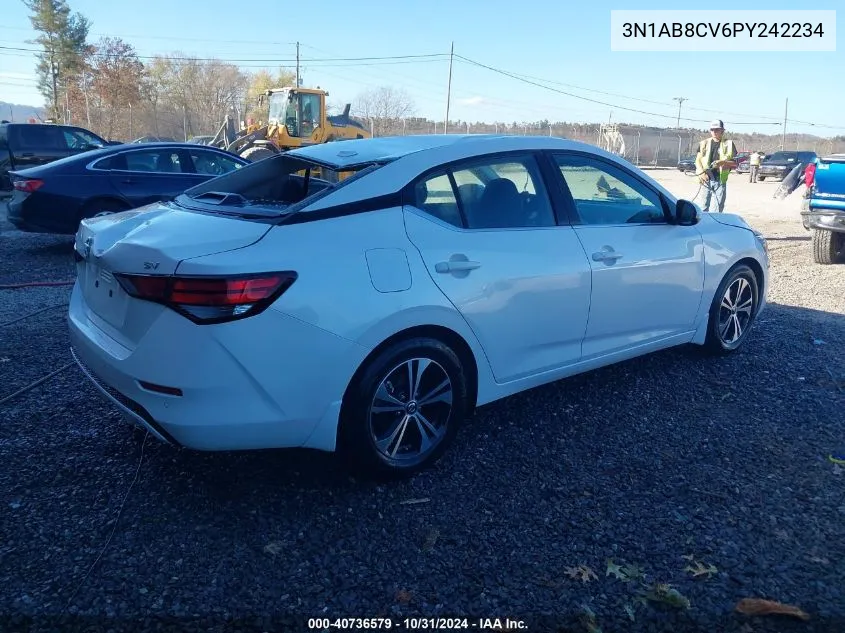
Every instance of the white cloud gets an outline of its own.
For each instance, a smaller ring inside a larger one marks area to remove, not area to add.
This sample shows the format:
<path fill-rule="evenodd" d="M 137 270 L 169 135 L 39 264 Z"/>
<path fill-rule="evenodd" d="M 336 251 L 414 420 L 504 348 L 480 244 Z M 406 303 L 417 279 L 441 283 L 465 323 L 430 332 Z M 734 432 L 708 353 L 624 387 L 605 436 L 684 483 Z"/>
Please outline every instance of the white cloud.
<path fill-rule="evenodd" d="M 458 102 L 461 105 L 471 106 L 475 105 L 479 105 L 485 102 L 484 98 L 480 96 L 474 96 L 472 97 L 459 99 Z"/>

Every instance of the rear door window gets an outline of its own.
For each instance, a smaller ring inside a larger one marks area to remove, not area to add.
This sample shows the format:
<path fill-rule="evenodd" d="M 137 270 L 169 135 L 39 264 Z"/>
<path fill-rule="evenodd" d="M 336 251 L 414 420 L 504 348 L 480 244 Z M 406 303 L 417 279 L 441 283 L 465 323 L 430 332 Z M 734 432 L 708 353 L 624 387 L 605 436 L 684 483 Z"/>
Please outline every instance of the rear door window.
<path fill-rule="evenodd" d="M 14 148 L 18 151 L 60 151 L 67 150 L 67 144 L 60 129 L 49 125 L 33 124 L 14 126 Z"/>
<path fill-rule="evenodd" d="M 241 164 L 217 152 L 201 150 L 189 150 L 188 153 L 193 164 L 194 169 L 197 174 L 218 176 L 225 174 L 241 167 Z"/>
<path fill-rule="evenodd" d="M 190 168 L 183 170 L 181 162 L 180 152 L 176 150 L 166 149 L 164 150 L 150 150 L 146 151 L 130 152 L 123 155 L 125 162 L 124 170 L 136 172 L 161 173 L 191 173 Z M 117 168 L 112 165 L 112 169 Z"/>

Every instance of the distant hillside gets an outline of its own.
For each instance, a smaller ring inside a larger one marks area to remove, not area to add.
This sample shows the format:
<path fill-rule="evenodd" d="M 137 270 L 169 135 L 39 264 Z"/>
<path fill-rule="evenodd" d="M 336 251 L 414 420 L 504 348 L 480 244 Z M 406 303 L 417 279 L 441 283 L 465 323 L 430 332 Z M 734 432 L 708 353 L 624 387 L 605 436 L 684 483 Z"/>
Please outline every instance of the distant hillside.
<path fill-rule="evenodd" d="M 31 117 L 43 120 L 46 116 L 46 111 L 43 107 L 39 107 L 27 105 L 15 104 L 0 101 L 0 120 L 6 120 L 16 122 L 26 122 Z"/>

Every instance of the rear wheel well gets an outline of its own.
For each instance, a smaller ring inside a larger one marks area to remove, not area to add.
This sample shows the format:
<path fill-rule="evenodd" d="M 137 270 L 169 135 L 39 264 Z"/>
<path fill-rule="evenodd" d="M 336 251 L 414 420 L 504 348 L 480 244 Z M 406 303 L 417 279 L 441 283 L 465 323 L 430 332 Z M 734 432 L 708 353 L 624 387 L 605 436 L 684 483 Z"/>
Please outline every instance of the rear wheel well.
<path fill-rule="evenodd" d="M 93 210 L 100 209 L 104 206 L 111 208 L 119 208 L 122 210 L 127 210 L 131 207 L 125 201 L 119 198 L 110 196 L 100 196 L 87 200 L 82 206 L 80 212 L 80 220 L 87 217 L 89 212 Z"/>
<path fill-rule="evenodd" d="M 344 402 L 346 402 L 349 389 L 357 382 L 362 374 L 377 355 L 389 346 L 398 342 L 414 338 L 425 337 L 435 339 L 447 345 L 457 354 L 466 373 L 467 380 L 468 398 L 470 409 L 467 413 L 468 417 L 472 415 L 477 401 L 478 383 L 478 370 L 474 355 L 470 347 L 461 335 L 446 327 L 433 325 L 422 325 L 405 329 L 390 336 L 372 350 L 358 368 L 350 381 L 344 396 Z"/>

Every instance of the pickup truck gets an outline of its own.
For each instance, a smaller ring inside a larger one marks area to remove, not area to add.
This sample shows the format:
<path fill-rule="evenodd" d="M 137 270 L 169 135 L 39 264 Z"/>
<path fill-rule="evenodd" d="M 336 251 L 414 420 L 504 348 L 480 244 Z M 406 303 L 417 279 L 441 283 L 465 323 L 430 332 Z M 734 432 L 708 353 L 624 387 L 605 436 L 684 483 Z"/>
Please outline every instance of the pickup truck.
<path fill-rule="evenodd" d="M 108 141 L 83 128 L 67 125 L 28 123 L 16 123 L 2 122 L 0 126 L 0 194 L 6 192 L 11 193 L 12 188 L 9 172 L 45 164 L 78 153 L 119 143 Z"/>
<path fill-rule="evenodd" d="M 816 153 L 812 151 L 777 151 L 762 160 L 758 174 L 758 180 L 763 181 L 769 178 L 783 180 L 793 169 L 797 165 L 802 163 L 807 164 L 815 161 L 817 157 Z"/>
<path fill-rule="evenodd" d="M 808 169 L 812 183 L 807 192 L 801 213 L 804 228 L 813 232 L 813 255 L 815 263 L 824 264 L 832 264 L 845 258 L 845 154 L 834 154 L 817 158 Z"/>

